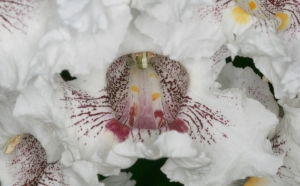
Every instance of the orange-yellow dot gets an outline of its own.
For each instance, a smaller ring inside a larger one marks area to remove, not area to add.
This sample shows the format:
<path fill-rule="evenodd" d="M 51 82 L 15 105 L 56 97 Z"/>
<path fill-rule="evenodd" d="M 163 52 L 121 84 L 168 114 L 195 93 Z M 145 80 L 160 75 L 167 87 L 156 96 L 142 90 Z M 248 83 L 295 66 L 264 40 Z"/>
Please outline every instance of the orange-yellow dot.
<path fill-rule="evenodd" d="M 157 100 L 160 96 L 160 93 L 153 93 L 152 96 L 152 101 L 153 101 Z"/>
<path fill-rule="evenodd" d="M 244 25 L 250 22 L 251 18 L 251 15 L 241 8 L 242 7 L 236 6 L 231 12 L 230 16 L 232 16 L 238 24 Z"/>
<path fill-rule="evenodd" d="M 136 86 L 132 86 L 131 89 L 133 92 L 139 93 L 139 88 Z"/>
<path fill-rule="evenodd" d="M 290 21 L 289 16 L 285 13 L 282 12 L 280 13 L 275 14 L 275 17 L 280 19 L 280 23 L 281 22 L 278 28 L 278 31 L 281 31 L 285 29 L 289 26 Z"/>
<path fill-rule="evenodd" d="M 244 186 L 265 186 L 268 182 L 269 184 L 269 180 L 266 178 L 251 177 L 245 184 Z"/>
<path fill-rule="evenodd" d="M 250 1 L 248 4 L 249 7 L 252 12 L 254 9 L 256 9 L 257 6 L 255 2 L 254 1 Z"/>
<path fill-rule="evenodd" d="M 158 78 L 157 75 L 153 74 L 150 74 L 149 76 L 157 79 Z"/>

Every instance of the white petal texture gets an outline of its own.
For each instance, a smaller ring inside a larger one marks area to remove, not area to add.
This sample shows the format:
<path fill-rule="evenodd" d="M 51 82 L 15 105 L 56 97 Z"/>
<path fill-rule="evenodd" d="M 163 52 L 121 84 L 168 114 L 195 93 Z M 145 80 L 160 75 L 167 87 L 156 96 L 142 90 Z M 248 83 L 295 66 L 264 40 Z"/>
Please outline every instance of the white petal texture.
<path fill-rule="evenodd" d="M 119 46 L 122 42 L 132 17 L 130 13 L 130 9 L 128 5 L 128 1 L 106 1 L 88 0 L 84 1 L 68 0 L 59 0 L 57 3 L 59 15 L 55 15 L 48 20 L 47 31 L 41 40 L 39 46 L 39 52 L 35 60 L 38 63 L 42 63 L 43 74 L 52 80 L 53 75 L 62 71 L 62 70 L 67 69 L 74 75 L 87 74 L 94 69 L 103 69 L 107 63 L 112 61 L 118 57 L 116 56 Z"/>
<path fill-rule="evenodd" d="M 138 0 L 133 0 L 132 3 L 132 7 L 136 8 L 141 11 L 147 12 L 151 17 L 153 17 L 159 21 L 167 23 L 173 23 L 177 21 L 181 21 L 186 19 L 192 17 L 196 10 L 197 6 L 202 5 L 211 5 L 215 3 L 215 0 L 199 0 L 201 1 L 191 0 L 184 1 L 176 0 L 168 0 L 164 1 L 156 0 L 150 0 L 146 1 Z"/>
<path fill-rule="evenodd" d="M 300 45 L 300 36 L 299 31 L 300 33 L 300 27 L 295 27 L 297 28 L 291 28 L 280 33 L 279 36 L 282 40 L 286 48 L 288 53 L 291 58 L 292 62 L 289 66 L 283 78 L 282 82 L 284 85 L 284 90 L 288 95 L 289 97 L 293 98 L 298 94 L 300 93 L 300 86 L 299 82 L 300 82 L 299 76 L 300 68 L 299 70 L 300 64 L 300 57 L 299 53 Z"/>
<path fill-rule="evenodd" d="M 162 51 L 164 55 L 168 56 L 173 59 L 182 60 L 190 58 L 199 59 L 203 56 L 210 57 L 225 43 L 226 39 L 221 30 L 220 31 L 221 22 L 218 20 L 221 19 L 222 9 L 217 10 L 213 7 L 209 6 L 199 6 L 197 12 L 194 13 L 192 17 L 183 21 L 179 22 L 179 21 L 167 24 L 156 19 L 157 16 L 164 13 L 164 9 L 157 9 L 155 16 L 144 13 L 137 18 L 135 22 L 136 27 L 144 34 L 152 38 L 154 43 L 160 46 Z"/>
<path fill-rule="evenodd" d="M 244 89 L 247 97 L 258 101 L 263 105 L 269 110 L 278 116 L 279 112 L 279 108 L 274 98 L 272 93 L 270 91 L 268 83 L 264 82 L 263 81 L 259 76 L 255 74 L 251 68 L 247 67 L 245 69 L 237 68 L 232 65 L 232 63 L 227 63 L 224 67 L 219 75 L 217 81 L 222 85 L 221 89 L 233 88 L 237 88 Z"/>
<path fill-rule="evenodd" d="M 0 4 L 0 66 L 1 64 L 0 73 L 0 85 L 10 89 L 20 89 L 26 86 L 27 81 L 31 79 L 37 72 L 39 66 L 40 65 L 32 61 L 38 48 L 38 43 L 44 32 L 46 24 L 46 20 L 51 14 L 52 9 L 48 7 L 48 1 L 28 0 L 29 1 L 21 0 L 13 0 L 11 1 L 1 1 Z"/>
<path fill-rule="evenodd" d="M 252 177 L 244 186 L 284 186 L 282 185 L 296 186 L 300 184 L 300 173 L 299 168 L 300 164 L 299 155 L 300 146 L 299 141 L 300 137 L 299 133 L 300 113 L 300 101 L 297 97 L 296 99 L 287 99 L 279 101 L 284 110 L 285 114 L 280 123 L 276 129 L 276 133 L 272 139 L 272 143 L 273 151 L 276 153 L 285 155 L 283 164 L 278 170 L 276 176 L 272 177 L 266 177 L 262 178 Z"/>
<path fill-rule="evenodd" d="M 117 176 L 111 176 L 103 180 L 101 180 L 105 185 L 106 186 L 134 186 L 136 182 L 134 180 L 130 180 L 130 179 L 132 175 L 133 174 L 129 173 L 122 172 Z"/>

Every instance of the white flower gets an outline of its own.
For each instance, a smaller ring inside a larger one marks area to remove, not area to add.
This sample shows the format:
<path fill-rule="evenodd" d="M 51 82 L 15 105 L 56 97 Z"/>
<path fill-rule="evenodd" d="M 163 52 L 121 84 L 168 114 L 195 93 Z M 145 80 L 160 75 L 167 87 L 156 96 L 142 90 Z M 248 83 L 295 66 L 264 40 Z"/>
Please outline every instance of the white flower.
<path fill-rule="evenodd" d="M 187 185 L 208 184 L 218 185 L 229 183 L 233 180 L 240 179 L 250 175 L 273 175 L 281 164 L 282 157 L 272 154 L 270 141 L 265 138 L 277 123 L 276 116 L 270 112 L 258 102 L 246 97 L 243 91 L 236 89 L 217 90 L 214 86 L 213 79 L 209 80 L 219 63 L 224 63 L 222 55 L 226 56 L 226 50 L 223 49 L 213 57 L 184 63 L 180 63 L 158 55 L 148 62 L 148 67 L 143 70 L 133 64 L 133 59 L 127 56 L 123 56 L 113 62 L 107 70 L 97 71 L 85 76 L 77 76 L 76 80 L 65 82 L 59 77 L 55 78 L 56 90 L 41 81 L 36 83 L 36 87 L 32 86 L 25 90 L 17 102 L 16 112 L 23 115 L 40 118 L 49 121 L 66 132 L 61 138 L 71 142 L 64 153 L 62 162 L 66 165 L 75 161 L 82 160 L 97 163 L 99 173 L 106 175 L 118 174 L 121 168 L 125 168 L 132 165 L 138 157 L 153 159 L 164 157 L 170 157 L 162 169 L 170 179 L 181 182 Z M 186 65 L 185 69 L 181 64 Z"/>

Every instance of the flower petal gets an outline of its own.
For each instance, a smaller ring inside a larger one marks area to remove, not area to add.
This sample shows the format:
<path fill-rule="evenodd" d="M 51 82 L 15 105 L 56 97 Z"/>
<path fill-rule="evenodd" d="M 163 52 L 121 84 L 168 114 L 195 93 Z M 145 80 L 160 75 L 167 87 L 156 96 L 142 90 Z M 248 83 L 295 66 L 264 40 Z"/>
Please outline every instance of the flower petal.
<path fill-rule="evenodd" d="M 265 55 L 276 58 L 286 56 L 286 52 L 284 47 L 282 43 L 277 35 L 277 25 L 278 23 L 276 19 L 260 19 L 246 12 L 241 6 L 235 6 L 227 10 L 224 14 L 222 29 L 227 38 L 229 42 L 228 47 L 231 51 L 233 56 L 238 55 L 248 56 L 248 57 Z"/>
<path fill-rule="evenodd" d="M 258 178 L 254 177 L 249 180 L 245 186 L 251 185 L 251 183 L 255 181 L 260 184 L 266 186 L 277 186 L 288 185 L 295 186 L 300 184 L 300 173 L 299 168 L 300 164 L 299 157 L 300 144 L 299 141 L 300 137 L 299 133 L 300 111 L 300 102 L 299 98 L 291 99 L 287 98 L 279 101 L 284 110 L 285 114 L 280 123 L 276 128 L 276 132 L 272 139 L 273 152 L 284 155 L 283 164 L 278 170 L 277 174 L 272 177 L 268 177 Z"/>
<path fill-rule="evenodd" d="M 195 12 L 195 8 L 200 5 L 210 5 L 215 3 L 215 0 L 204 0 L 198 1 L 190 0 L 184 1 L 176 0 L 172 0 L 162 1 L 158 0 L 150 1 L 134 0 L 132 3 L 132 7 L 137 8 L 138 10 L 147 12 L 150 16 L 155 18 L 156 19 L 161 22 L 169 23 L 173 23 L 178 21 L 182 21 L 188 18 L 192 17 Z"/>
<path fill-rule="evenodd" d="M 81 16 L 90 15 L 89 8 L 93 8 L 97 9 L 103 6 L 93 6 L 93 3 L 101 3 L 97 1 L 92 0 L 90 1 L 85 1 L 81 4 L 78 5 L 75 1 L 61 1 L 60 8 L 61 15 L 71 13 L 62 17 L 64 21 L 68 22 L 70 26 L 57 24 L 61 22 L 60 17 L 54 15 L 48 22 L 47 33 L 42 37 L 40 44 L 40 50 L 38 56 L 34 59 L 39 63 L 44 63 L 43 72 L 52 80 L 54 74 L 59 73 L 64 69 L 68 69 L 72 75 L 76 76 L 82 74 L 87 74 L 96 69 L 102 69 L 106 67 L 108 63 L 116 59 L 119 46 L 122 42 L 129 24 L 132 18 L 127 1 L 116 2 L 102 1 L 107 21 L 107 28 L 95 30 L 95 33 L 84 32 L 80 33 L 73 29 L 72 26 L 77 27 L 85 22 L 81 20 Z M 95 22 L 91 21 L 96 17 L 100 19 L 97 26 L 104 24 L 101 18 L 100 18 L 95 15 L 90 16 L 92 17 L 87 18 L 91 24 Z M 88 25 L 82 29 L 85 30 L 93 29 L 96 25 Z M 65 7 L 72 12 L 63 11 Z M 80 15 L 76 18 L 76 11 Z M 77 5 L 80 9 L 77 9 Z M 70 18 L 72 21 L 69 22 Z"/>
<path fill-rule="evenodd" d="M 198 9 L 198 13 L 193 16 L 192 18 L 186 19 L 181 22 L 176 22 L 171 24 L 167 24 L 159 21 L 152 17 L 146 14 L 143 14 L 136 19 L 135 24 L 138 29 L 144 34 L 152 38 L 154 43 L 162 47 L 163 54 L 171 58 L 176 60 L 181 61 L 185 59 L 192 58 L 198 59 L 202 56 L 210 57 L 224 44 L 226 40 L 222 32 L 219 28 L 221 23 L 219 20 L 221 12 L 214 9 L 214 7 L 206 6 L 200 6 Z M 153 17 L 158 17 L 160 14 L 158 10 L 158 14 Z"/>
<path fill-rule="evenodd" d="M 107 186 L 133 186 L 137 183 L 135 182 L 137 181 L 131 180 L 130 179 L 132 175 L 133 174 L 129 173 L 122 172 L 117 176 L 111 176 L 101 181 L 106 184 L 104 185 Z"/>
<path fill-rule="evenodd" d="M 288 53 L 288 54 L 291 58 L 292 63 L 290 63 L 284 76 L 282 79 L 282 82 L 284 86 L 284 90 L 290 98 L 294 98 L 296 95 L 300 93 L 299 76 L 299 72 L 300 56 L 298 50 L 299 52 L 300 44 L 300 36 L 299 31 L 300 33 L 300 28 L 295 27 L 297 28 L 291 28 L 279 33 L 279 36 L 283 42 Z"/>
<path fill-rule="evenodd" d="M 274 88 L 274 92 L 276 99 L 280 99 L 286 96 L 287 94 L 284 90 L 284 86 L 282 83 L 282 79 L 285 75 L 289 66 L 291 61 L 289 57 L 276 58 L 272 58 L 265 56 L 261 56 L 263 57 L 253 57 L 253 60 L 255 64 L 256 68 L 258 68 L 264 75 L 272 84 Z"/>
<path fill-rule="evenodd" d="M 27 81 L 33 77 L 37 71 L 40 64 L 32 62 L 34 55 L 38 48 L 38 42 L 44 32 L 47 17 L 51 14 L 52 9 L 47 7 L 49 1 L 39 1 L 35 0 L 29 1 L 21 1 L 14 0 L 10 1 L 0 1 L 0 53 L 1 58 L 0 81 L 0 85 L 10 89 L 20 89 L 26 86 Z"/>
<path fill-rule="evenodd" d="M 235 68 L 232 64 L 233 63 L 229 63 L 224 66 L 224 67 L 218 77 L 217 81 L 221 84 L 222 88 L 222 90 L 230 88 L 235 88 L 244 89 L 247 97 L 250 98 L 257 100 L 269 110 L 278 116 L 279 112 L 279 108 L 273 96 L 273 95 L 270 91 L 268 83 L 262 81 L 262 80 L 259 76 L 255 74 L 251 68 L 247 67 L 244 69 L 239 68 Z"/>

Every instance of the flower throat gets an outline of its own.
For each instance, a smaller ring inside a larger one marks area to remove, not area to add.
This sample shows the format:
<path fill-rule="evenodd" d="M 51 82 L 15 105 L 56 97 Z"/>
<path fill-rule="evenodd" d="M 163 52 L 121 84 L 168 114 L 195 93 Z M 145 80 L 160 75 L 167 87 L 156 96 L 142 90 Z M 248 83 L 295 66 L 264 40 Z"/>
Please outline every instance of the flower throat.
<path fill-rule="evenodd" d="M 181 101 L 187 90 L 188 79 L 186 71 L 180 63 L 163 56 L 156 55 L 150 52 L 144 52 L 142 53 L 137 53 L 120 57 L 109 68 L 107 75 L 107 88 L 109 95 L 111 104 L 117 120 L 126 125 L 133 128 L 152 129 L 159 129 L 167 126 L 176 119 L 176 116 L 179 110 Z"/>

